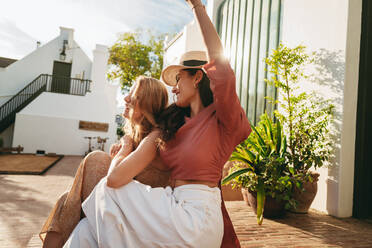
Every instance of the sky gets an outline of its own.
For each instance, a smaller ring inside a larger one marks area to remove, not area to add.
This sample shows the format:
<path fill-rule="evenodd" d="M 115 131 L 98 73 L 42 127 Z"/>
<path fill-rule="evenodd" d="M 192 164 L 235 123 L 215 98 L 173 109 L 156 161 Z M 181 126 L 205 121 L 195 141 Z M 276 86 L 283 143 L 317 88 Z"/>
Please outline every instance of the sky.
<path fill-rule="evenodd" d="M 160 32 L 175 33 L 181 31 L 184 25 L 192 21 L 193 16 L 191 10 L 184 0 L 10 0 L 0 0 L 0 57 L 5 57 L 17 59 L 21 59 L 36 48 L 36 42 L 40 41 L 42 45 L 48 42 L 58 36 L 60 31 L 59 26 L 61 26 L 75 29 L 74 36 L 76 41 L 89 57 L 92 57 L 92 51 L 95 47 L 95 44 L 101 44 L 109 46 L 113 44 L 117 38 L 118 33 L 134 30 L 138 28 L 150 29 L 156 32 Z"/>

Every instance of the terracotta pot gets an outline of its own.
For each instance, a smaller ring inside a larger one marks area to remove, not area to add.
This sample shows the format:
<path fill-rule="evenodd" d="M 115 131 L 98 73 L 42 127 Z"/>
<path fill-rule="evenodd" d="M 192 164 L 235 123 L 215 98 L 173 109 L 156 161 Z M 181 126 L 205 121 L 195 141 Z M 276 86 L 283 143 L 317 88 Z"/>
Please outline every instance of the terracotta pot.
<path fill-rule="evenodd" d="M 243 199 L 243 197 L 241 193 L 240 187 L 238 187 L 232 188 L 231 185 L 224 185 L 221 187 L 222 193 L 222 194 L 224 201 L 242 201 Z"/>
<path fill-rule="evenodd" d="M 241 192 L 241 188 L 239 187 L 232 188 L 231 185 L 227 184 L 229 185 L 223 185 L 221 189 L 222 190 L 222 194 L 224 201 L 239 201 L 243 200 L 243 198 Z M 233 166 L 233 162 L 229 161 L 225 163 L 223 170 L 223 174 L 222 178 L 226 177 L 228 174 L 229 169 Z"/>
<path fill-rule="evenodd" d="M 296 186 L 295 188 L 294 186 L 293 197 L 298 203 L 298 204 L 295 210 L 293 207 L 290 211 L 296 213 L 308 213 L 308 211 L 316 195 L 317 191 L 317 186 L 318 178 L 320 174 L 312 171 L 311 175 L 313 180 L 313 182 L 307 182 L 303 183 L 304 191 L 299 190 Z"/>
<path fill-rule="evenodd" d="M 285 202 L 283 201 L 279 201 L 276 199 L 269 196 L 266 196 L 263 215 L 266 218 L 271 218 L 280 217 L 284 215 L 285 213 Z M 257 214 L 257 201 L 256 192 L 249 192 L 247 189 L 248 193 L 248 201 L 254 212 L 255 213 Z"/>
<path fill-rule="evenodd" d="M 245 188 L 241 188 L 241 192 L 243 199 L 248 207 L 249 206 L 250 206 L 248 199 L 248 190 Z"/>

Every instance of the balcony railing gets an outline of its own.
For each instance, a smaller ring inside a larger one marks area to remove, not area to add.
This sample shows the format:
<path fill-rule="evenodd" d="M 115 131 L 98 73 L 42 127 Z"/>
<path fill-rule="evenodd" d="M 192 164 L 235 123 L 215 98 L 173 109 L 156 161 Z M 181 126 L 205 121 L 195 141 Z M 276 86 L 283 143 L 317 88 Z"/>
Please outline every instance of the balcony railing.
<path fill-rule="evenodd" d="M 53 75 L 41 74 L 29 84 L 21 90 L 15 95 L 0 107 L 0 132 L 7 128 L 10 124 L 14 122 L 15 118 L 15 114 L 26 106 L 44 91 L 48 92 L 52 92 L 64 94 L 77 95 L 83 96 L 90 91 L 91 80 L 64 77 Z"/>

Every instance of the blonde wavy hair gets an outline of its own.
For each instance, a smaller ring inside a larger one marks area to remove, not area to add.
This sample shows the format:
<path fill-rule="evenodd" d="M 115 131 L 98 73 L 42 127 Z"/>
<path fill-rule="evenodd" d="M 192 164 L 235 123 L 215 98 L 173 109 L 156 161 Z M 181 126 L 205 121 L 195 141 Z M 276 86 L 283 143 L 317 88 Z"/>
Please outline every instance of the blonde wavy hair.
<path fill-rule="evenodd" d="M 163 110 L 167 107 L 168 103 L 168 95 L 167 90 L 164 84 L 158 80 L 150 77 L 141 76 L 136 79 L 136 83 L 135 88 L 133 92 L 133 96 L 138 106 L 142 116 L 140 120 L 136 120 L 128 119 L 124 127 L 124 131 L 126 135 L 130 135 L 134 142 L 135 149 L 139 144 L 153 129 L 157 127 L 156 119 Z"/>

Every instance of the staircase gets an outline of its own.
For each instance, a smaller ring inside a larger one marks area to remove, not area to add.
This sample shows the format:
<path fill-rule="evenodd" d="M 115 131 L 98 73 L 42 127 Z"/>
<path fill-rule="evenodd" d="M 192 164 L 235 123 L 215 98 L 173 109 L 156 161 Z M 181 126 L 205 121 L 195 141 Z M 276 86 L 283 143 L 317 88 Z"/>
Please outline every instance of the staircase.
<path fill-rule="evenodd" d="M 41 74 L 0 107 L 0 133 L 10 126 L 15 121 L 16 113 L 17 113 L 30 103 L 43 92 L 53 92 L 63 94 L 77 95 L 84 96 L 88 92 L 89 92 L 91 80 L 85 80 L 74 78 L 62 77 L 54 75 Z"/>

